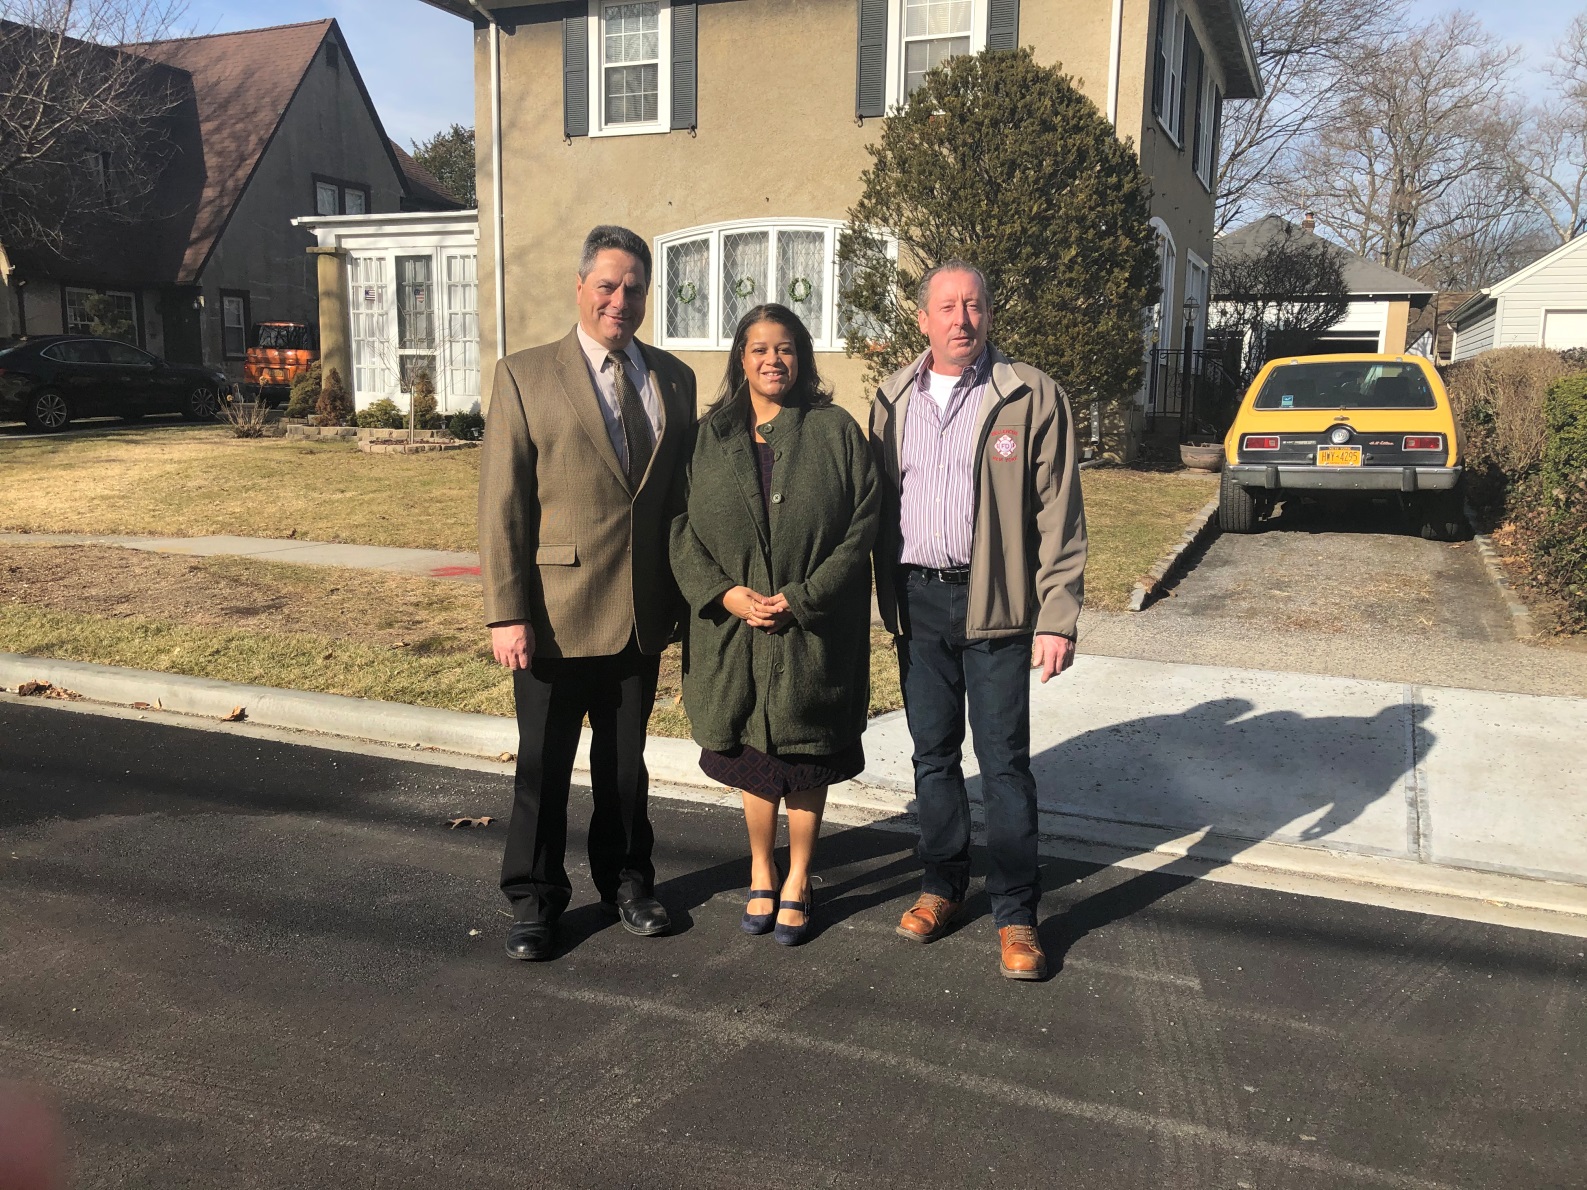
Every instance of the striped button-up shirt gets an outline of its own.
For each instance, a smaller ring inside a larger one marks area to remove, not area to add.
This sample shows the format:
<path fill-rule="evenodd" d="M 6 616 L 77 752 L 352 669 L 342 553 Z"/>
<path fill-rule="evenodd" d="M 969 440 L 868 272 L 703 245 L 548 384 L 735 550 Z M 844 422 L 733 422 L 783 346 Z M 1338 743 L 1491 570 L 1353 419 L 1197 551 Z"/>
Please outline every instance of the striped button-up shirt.
<path fill-rule="evenodd" d="M 975 461 L 978 413 L 990 375 L 990 351 L 985 352 L 957 378 L 945 407 L 939 407 L 928 391 L 928 374 L 933 358 L 928 354 L 918 371 L 907 410 L 901 452 L 901 497 L 902 563 L 937 569 L 970 565 L 973 526 Z"/>

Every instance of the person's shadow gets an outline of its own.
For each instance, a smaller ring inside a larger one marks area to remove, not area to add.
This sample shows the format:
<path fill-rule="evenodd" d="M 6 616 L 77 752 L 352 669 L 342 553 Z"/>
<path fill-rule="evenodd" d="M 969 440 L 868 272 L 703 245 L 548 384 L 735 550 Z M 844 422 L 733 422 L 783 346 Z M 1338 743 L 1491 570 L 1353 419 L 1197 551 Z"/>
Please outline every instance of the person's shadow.
<path fill-rule="evenodd" d="M 1361 854 L 1405 853 L 1373 844 L 1371 830 L 1341 839 L 1379 801 L 1397 790 L 1412 761 L 1407 732 L 1416 730 L 1418 751 L 1428 748 L 1435 738 L 1421 726 L 1428 709 L 1395 703 L 1370 716 L 1305 716 L 1289 710 L 1250 715 L 1255 706 L 1243 698 L 1211 700 L 1180 713 L 1148 716 L 1081 733 L 1034 754 L 1031 762 L 1044 812 L 1104 823 L 1123 823 L 1165 838 L 1207 832 L 1189 851 L 1190 858 L 1135 875 L 1048 917 L 1039 928 L 1052 976 L 1061 968 L 1066 952 L 1088 933 L 1129 916 L 1233 859 L 1259 841 L 1314 843 L 1324 840 Z M 818 902 L 812 939 L 851 917 L 912 896 L 919 888 L 920 866 L 914 854 L 916 819 L 907 813 L 885 824 L 896 829 L 850 828 L 823 835 L 817 858 Z M 680 934 L 693 927 L 692 911 L 718 896 L 745 890 L 748 856 L 689 868 L 657 886 Z M 587 905 L 563 916 L 563 950 L 573 950 L 612 922 Z M 1084 878 L 1090 867 L 1056 859 L 1045 864 L 1044 885 L 1048 893 Z M 990 912 L 985 890 L 976 890 L 955 924 L 956 929 Z M 980 777 L 966 780 L 972 802 L 980 800 Z M 984 870 L 984 850 L 974 847 L 977 871 Z M 1405 808 L 1394 810 L 1403 841 Z"/>
<path fill-rule="evenodd" d="M 1182 713 L 1150 716 L 1082 733 L 1033 756 L 1032 766 L 1045 810 L 1075 817 L 1136 825 L 1177 836 L 1205 832 L 1182 859 L 1126 879 L 1050 917 L 1039 926 L 1051 973 L 1057 973 L 1068 950 L 1087 934 L 1140 911 L 1264 841 L 1312 843 L 1330 839 L 1332 847 L 1362 854 L 1407 855 L 1407 808 L 1400 802 L 1382 808 L 1388 818 L 1363 824 L 1363 818 L 1381 800 L 1397 792 L 1413 763 L 1436 739 L 1423 725 L 1429 709 L 1395 703 L 1370 716 L 1305 716 L 1289 710 L 1250 715 L 1254 705 L 1243 698 L 1225 698 L 1205 702 Z"/>

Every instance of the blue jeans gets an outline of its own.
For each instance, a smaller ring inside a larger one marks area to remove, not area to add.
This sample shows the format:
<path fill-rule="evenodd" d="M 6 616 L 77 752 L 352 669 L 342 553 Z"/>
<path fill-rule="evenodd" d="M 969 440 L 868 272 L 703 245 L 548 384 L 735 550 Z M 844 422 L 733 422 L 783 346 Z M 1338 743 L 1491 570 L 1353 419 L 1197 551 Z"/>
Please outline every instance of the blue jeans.
<path fill-rule="evenodd" d="M 921 891 L 963 901 L 970 877 L 970 810 L 961 764 L 966 724 L 966 702 L 981 774 L 989 866 L 986 881 L 996 926 L 1034 925 L 1040 896 L 1036 789 L 1030 766 L 1029 722 L 1030 634 L 970 642 L 965 635 L 968 586 L 941 582 L 914 568 L 903 574 L 899 660 L 907 719 L 914 746 L 915 784 L 921 835 L 918 853 L 925 867 Z"/>

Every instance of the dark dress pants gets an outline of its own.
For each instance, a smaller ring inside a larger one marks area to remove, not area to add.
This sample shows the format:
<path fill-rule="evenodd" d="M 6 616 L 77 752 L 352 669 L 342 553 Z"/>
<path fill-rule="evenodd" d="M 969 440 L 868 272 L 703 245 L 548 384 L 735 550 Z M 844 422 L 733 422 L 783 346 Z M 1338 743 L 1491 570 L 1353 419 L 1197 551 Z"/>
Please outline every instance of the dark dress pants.
<path fill-rule="evenodd" d="M 583 721 L 587 714 L 592 731 L 591 774 L 594 808 L 588 834 L 588 853 L 593 881 L 601 897 L 609 902 L 653 895 L 653 832 L 647 813 L 648 776 L 643 757 L 647 728 L 656 693 L 660 657 L 643 655 L 633 640 L 621 654 L 590 658 L 535 658 L 530 669 L 514 672 L 515 701 L 520 737 L 513 807 L 502 865 L 501 885 L 517 920 L 555 922 L 571 900 L 571 883 L 564 866 L 569 788 Z"/>
<path fill-rule="evenodd" d="M 922 891 L 964 901 L 970 877 L 970 811 L 962 765 L 967 706 L 980 768 L 989 866 L 986 881 L 996 926 L 1034 925 L 1040 896 L 1036 789 L 1030 766 L 1029 729 L 1030 635 L 970 641 L 965 634 L 968 587 L 933 578 L 913 567 L 899 574 L 906 636 L 898 644 L 907 721 L 913 741 L 916 794 L 921 831 L 919 854 L 925 868 Z"/>

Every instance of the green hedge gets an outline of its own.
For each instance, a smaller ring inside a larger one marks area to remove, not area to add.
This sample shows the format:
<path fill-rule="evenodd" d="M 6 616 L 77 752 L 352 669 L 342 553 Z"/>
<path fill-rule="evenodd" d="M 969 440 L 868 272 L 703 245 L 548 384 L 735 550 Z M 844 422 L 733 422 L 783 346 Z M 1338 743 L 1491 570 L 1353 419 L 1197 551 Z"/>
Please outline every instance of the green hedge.
<path fill-rule="evenodd" d="M 1565 602 L 1568 626 L 1577 630 L 1587 629 L 1587 374 L 1558 379 L 1548 390 L 1544 405 L 1548 435 L 1536 483 L 1529 485 L 1534 535 L 1530 545 L 1533 566 L 1539 579 Z"/>

